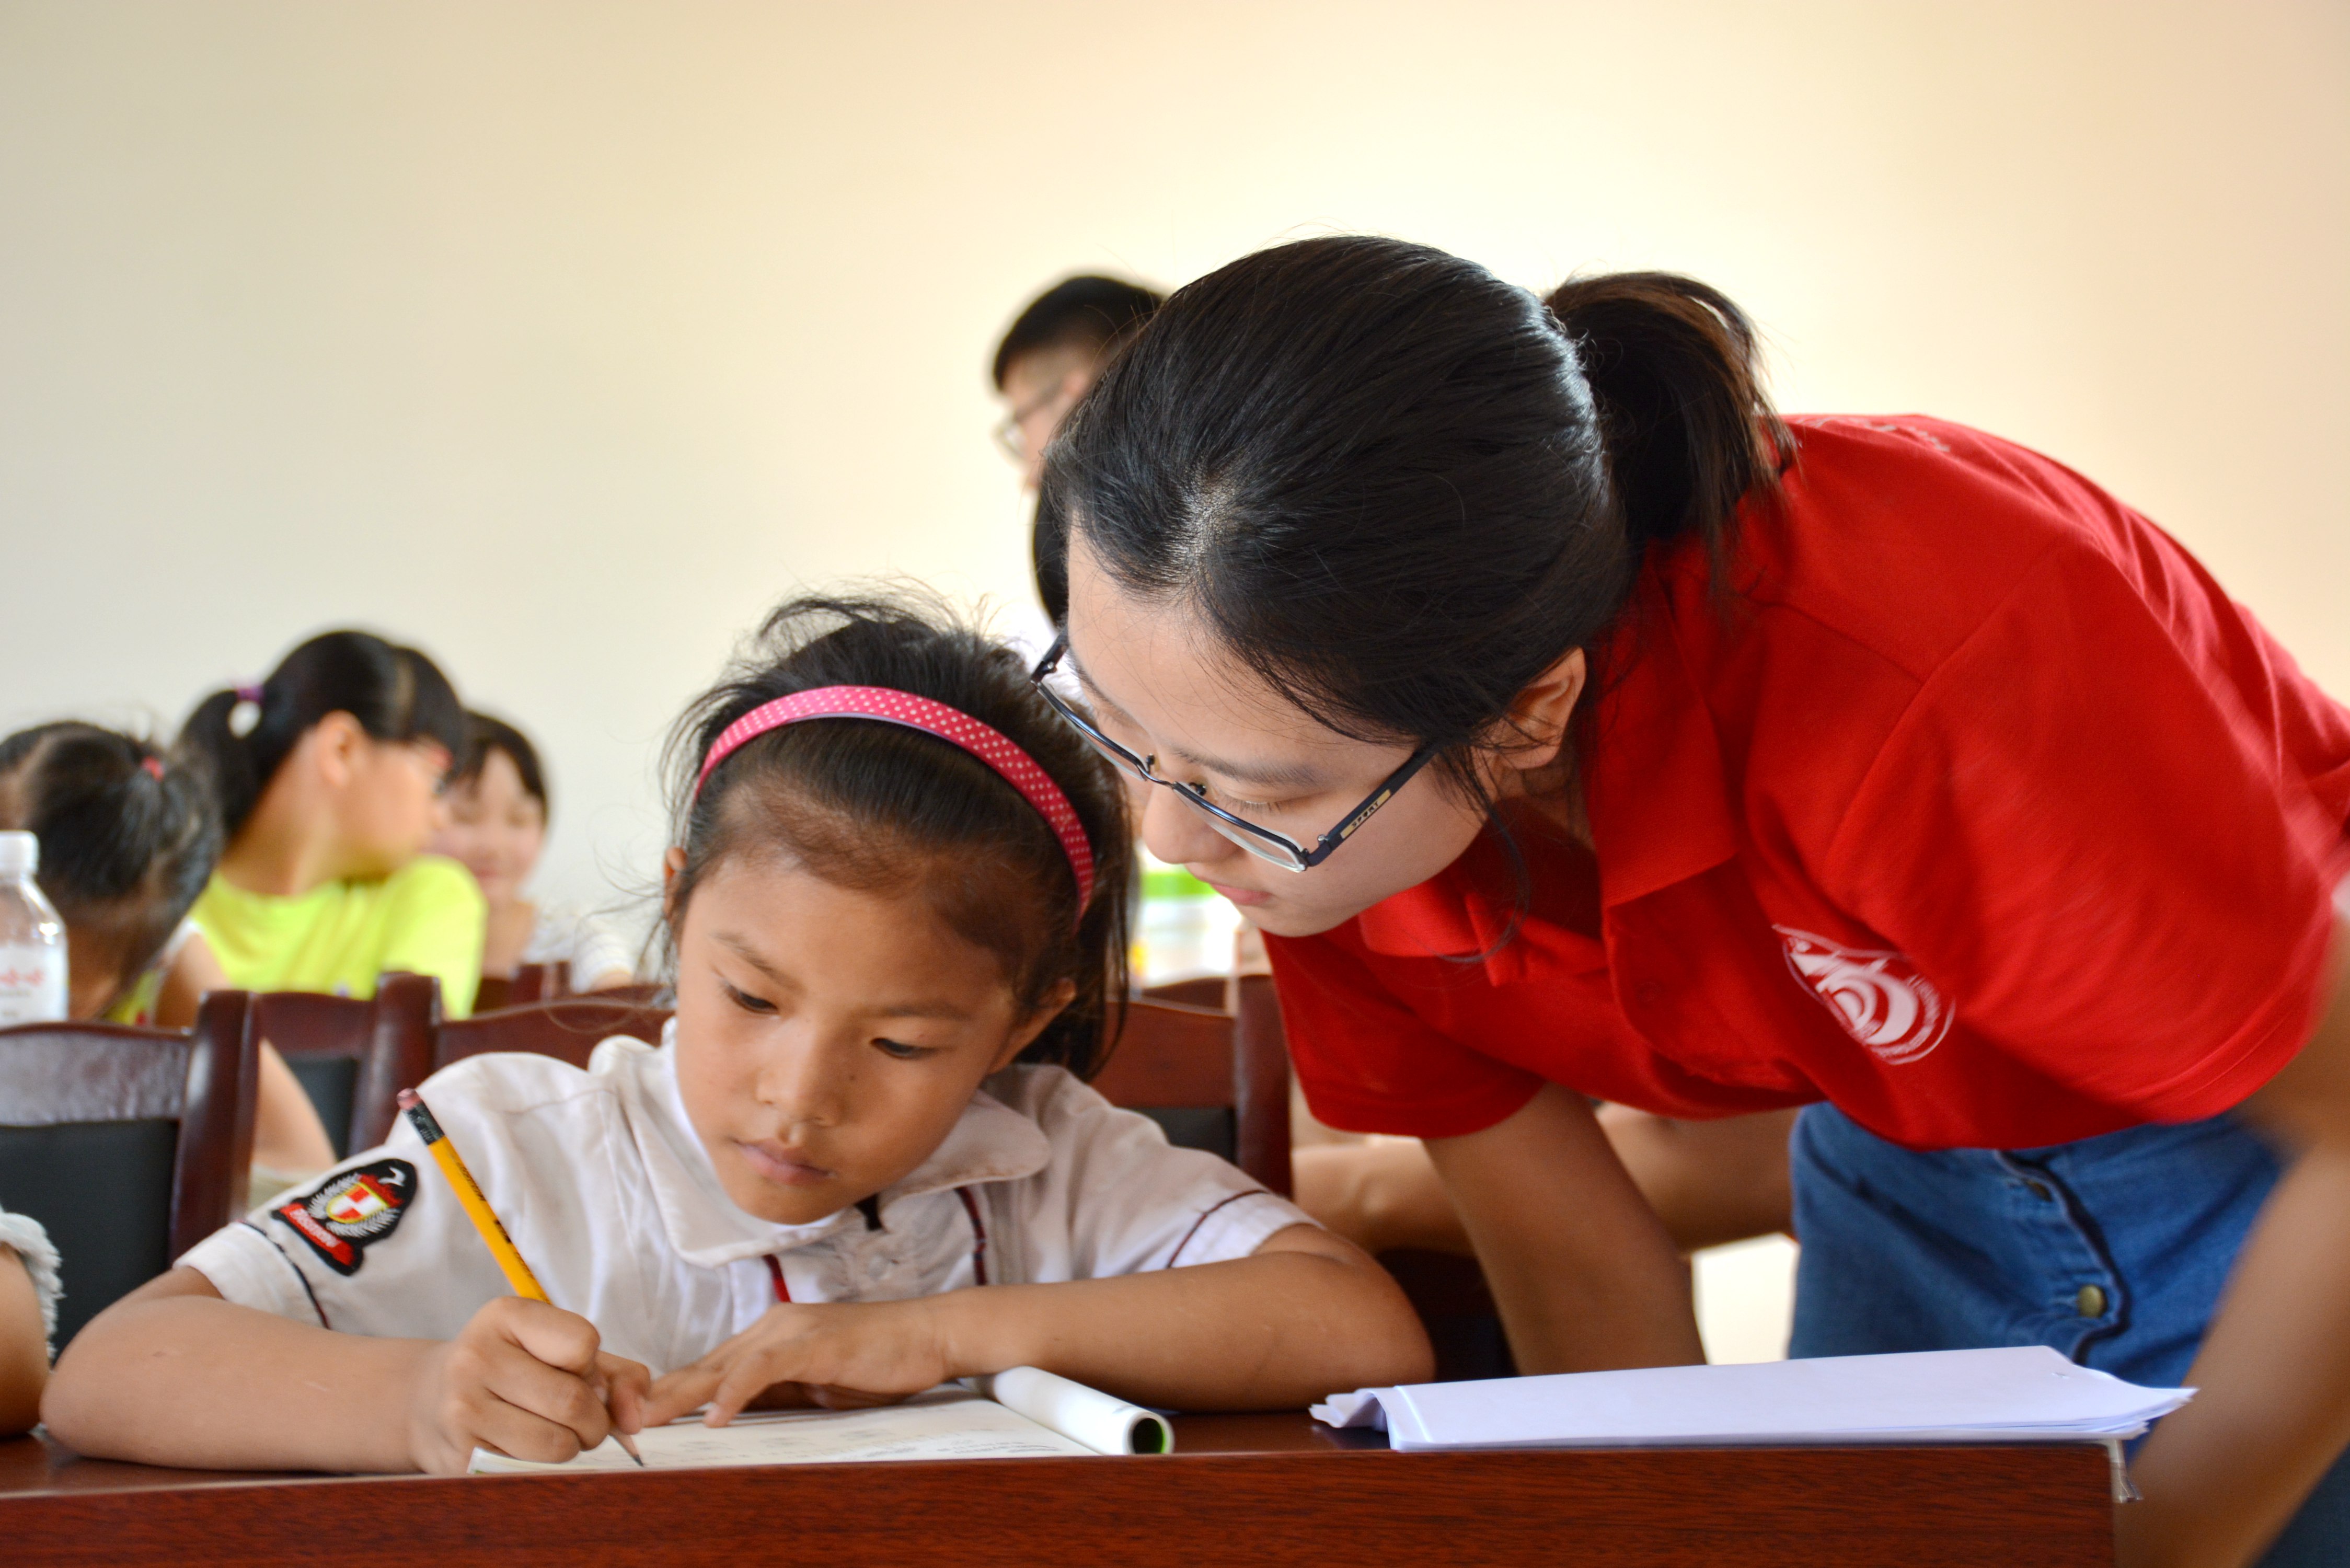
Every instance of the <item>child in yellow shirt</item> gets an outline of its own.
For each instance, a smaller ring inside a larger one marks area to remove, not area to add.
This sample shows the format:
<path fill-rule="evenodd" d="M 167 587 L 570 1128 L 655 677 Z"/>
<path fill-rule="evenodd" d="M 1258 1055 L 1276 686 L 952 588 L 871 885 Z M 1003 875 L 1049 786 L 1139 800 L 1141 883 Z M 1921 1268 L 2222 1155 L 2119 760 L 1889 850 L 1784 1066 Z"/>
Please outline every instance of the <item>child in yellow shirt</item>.
<path fill-rule="evenodd" d="M 325 633 L 296 648 L 262 684 L 215 692 L 198 705 L 182 730 L 179 743 L 209 774 L 228 836 L 225 853 L 192 914 L 231 983 L 253 991 L 301 990 L 370 997 L 382 972 L 411 971 L 438 977 L 446 1012 L 463 1016 L 476 990 L 485 920 L 484 902 L 470 874 L 455 861 L 422 853 L 439 821 L 438 789 L 463 738 L 463 711 L 448 680 L 424 654 L 361 631 Z"/>

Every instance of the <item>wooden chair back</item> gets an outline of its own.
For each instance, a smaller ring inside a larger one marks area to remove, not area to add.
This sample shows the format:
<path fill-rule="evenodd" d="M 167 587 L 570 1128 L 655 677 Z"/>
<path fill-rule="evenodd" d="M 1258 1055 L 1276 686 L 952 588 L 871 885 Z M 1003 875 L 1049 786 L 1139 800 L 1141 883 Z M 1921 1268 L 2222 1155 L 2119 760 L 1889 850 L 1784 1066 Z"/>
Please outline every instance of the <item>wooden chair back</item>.
<path fill-rule="evenodd" d="M 590 992 L 567 994 L 576 997 L 608 1002 L 622 1002 L 667 1009 L 674 1006 L 673 993 L 669 984 L 663 981 L 639 981 L 600 989 Z"/>
<path fill-rule="evenodd" d="M 64 1288 L 57 1342 L 59 1347 L 99 1310 L 168 1268 L 173 1259 L 231 1220 L 242 1205 L 252 1152 L 257 1075 L 257 1038 L 250 1027 L 250 998 L 244 992 L 208 993 L 190 1031 L 165 1031 L 94 1023 L 39 1023 L 0 1029 L 0 1207 L 39 1220 L 60 1251 Z"/>
<path fill-rule="evenodd" d="M 1128 1004 L 1125 1031 L 1108 1062 L 1092 1085 L 1115 1104 L 1152 1116 L 1176 1142 L 1221 1153 L 1271 1189 L 1286 1197 L 1291 1191 L 1288 1063 L 1278 1003 L 1269 976 L 1246 976 L 1213 982 L 1223 987 L 1225 1006 L 1213 1009 L 1180 1002 L 1162 1001 L 1147 992 Z"/>
<path fill-rule="evenodd" d="M 430 976 L 399 973 L 383 975 L 373 998 L 362 1000 L 304 992 L 266 992 L 253 998 L 255 1037 L 276 1047 L 313 1100 L 338 1158 L 379 1145 L 388 1136 L 397 1113 L 396 1097 L 400 1089 L 416 1087 L 432 1070 L 433 1032 L 441 1012 L 438 980 Z"/>
<path fill-rule="evenodd" d="M 610 999 L 601 992 L 531 1005 L 513 1007 L 441 1023 L 434 1035 L 432 1061 L 434 1070 L 470 1056 L 494 1052 L 519 1052 L 553 1056 L 584 1068 L 597 1043 L 620 1033 L 658 1044 L 671 1009 L 641 1002 Z"/>
<path fill-rule="evenodd" d="M 526 963 L 518 966 L 514 976 L 482 976 L 471 1011 L 474 1012 L 490 1012 L 556 1000 L 569 993 L 567 965 L 560 963 Z"/>
<path fill-rule="evenodd" d="M 1230 1011 L 1232 981 L 1230 976 L 1213 975 L 1183 980 L 1143 988 L 1139 993 L 1146 999 L 1222 1012 Z"/>

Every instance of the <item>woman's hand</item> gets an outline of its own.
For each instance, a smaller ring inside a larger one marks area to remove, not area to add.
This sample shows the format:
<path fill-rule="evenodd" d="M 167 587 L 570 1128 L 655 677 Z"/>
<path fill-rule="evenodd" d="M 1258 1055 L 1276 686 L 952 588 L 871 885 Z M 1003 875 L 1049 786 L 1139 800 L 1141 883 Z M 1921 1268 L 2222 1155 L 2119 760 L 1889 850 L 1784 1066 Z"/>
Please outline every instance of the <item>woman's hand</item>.
<path fill-rule="evenodd" d="M 540 1302 L 505 1296 L 483 1306 L 455 1339 L 435 1346 L 419 1364 L 409 1403 L 409 1451 L 418 1469 L 432 1473 L 463 1474 L 476 1446 L 519 1459 L 560 1463 L 600 1444 L 614 1428 L 632 1433 L 642 1428 L 651 1376 L 643 1365 L 601 1352 L 598 1332 L 587 1319 Z"/>
<path fill-rule="evenodd" d="M 1429 1154 L 1455 1204 L 1492 1287 L 1520 1372 L 1552 1373 L 1703 1363 L 1705 1355 L 1696 1325 L 1689 1273 L 1666 1229 L 1631 1179 L 1583 1097 L 1552 1083 L 1510 1117 L 1477 1134 L 1426 1141 Z"/>
<path fill-rule="evenodd" d="M 862 1407 L 894 1402 L 962 1375 L 951 1362 L 935 1298 L 891 1302 L 824 1304 L 778 1303 L 755 1324 L 697 1361 L 666 1375 L 654 1385 L 644 1415 L 649 1425 L 665 1422 L 708 1402 L 707 1425 L 723 1426 L 745 1408 L 813 1405 L 834 1409 Z"/>

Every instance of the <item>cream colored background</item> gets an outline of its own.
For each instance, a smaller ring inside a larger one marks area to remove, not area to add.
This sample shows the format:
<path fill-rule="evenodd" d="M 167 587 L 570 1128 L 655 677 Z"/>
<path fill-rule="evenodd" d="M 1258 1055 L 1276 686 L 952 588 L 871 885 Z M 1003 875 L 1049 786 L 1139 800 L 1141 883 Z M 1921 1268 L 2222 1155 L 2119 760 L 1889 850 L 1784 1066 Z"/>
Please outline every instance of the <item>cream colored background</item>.
<path fill-rule="evenodd" d="M 172 723 L 203 689 L 264 670 L 297 636 L 337 622 L 375 625 L 428 646 L 473 700 L 515 716 L 546 745 L 558 796 L 550 884 L 584 898 L 646 870 L 659 841 L 650 755 L 665 723 L 769 601 L 792 586 L 884 570 L 1024 602 L 1024 505 L 987 437 L 992 339 L 1024 297 L 1066 269 L 1111 267 L 1171 284 L 1285 235 L 1368 228 L 1447 245 L 1537 286 L 1581 267 L 1671 265 L 1722 285 L 1766 324 L 1791 409 L 1938 411 L 2029 441 L 2093 473 L 2179 533 L 2336 693 L 2350 694 L 2350 558 L 2340 486 L 2350 417 L 2350 14 L 2334 3 L 1582 3 L 816 4 L 0 0 L 0 519 L 7 541 L 0 722 L 71 712 Z"/>

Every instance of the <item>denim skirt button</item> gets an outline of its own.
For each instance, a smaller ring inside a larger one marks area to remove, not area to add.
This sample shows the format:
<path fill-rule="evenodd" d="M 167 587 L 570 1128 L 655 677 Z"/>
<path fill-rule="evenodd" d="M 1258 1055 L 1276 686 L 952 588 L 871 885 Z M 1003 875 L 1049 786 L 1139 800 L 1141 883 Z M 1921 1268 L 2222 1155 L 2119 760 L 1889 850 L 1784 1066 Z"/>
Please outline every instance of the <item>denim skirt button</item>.
<path fill-rule="evenodd" d="M 2093 1283 L 2081 1286 L 2074 1299 L 2078 1314 L 2085 1318 L 2100 1317 L 2106 1309 L 2106 1295 L 2101 1286 Z"/>

